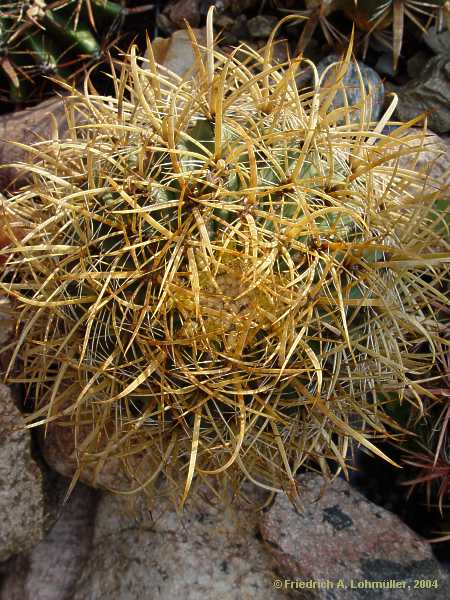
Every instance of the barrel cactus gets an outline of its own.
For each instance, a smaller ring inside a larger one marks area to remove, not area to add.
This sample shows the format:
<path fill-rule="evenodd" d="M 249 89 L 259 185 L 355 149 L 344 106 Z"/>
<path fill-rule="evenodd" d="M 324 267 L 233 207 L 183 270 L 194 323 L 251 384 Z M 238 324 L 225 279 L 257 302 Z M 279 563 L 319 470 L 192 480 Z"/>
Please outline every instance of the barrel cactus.
<path fill-rule="evenodd" d="M 329 476 L 344 469 L 354 442 L 390 460 L 376 448 L 376 439 L 388 437 L 396 426 L 385 410 L 385 393 L 394 391 L 399 400 L 416 402 L 418 379 L 432 366 L 434 329 L 433 300 L 442 298 L 439 286 L 449 248 L 442 235 L 445 224 L 439 186 L 428 174 L 411 166 L 426 145 L 423 128 L 408 134 L 407 125 L 386 129 L 395 101 L 378 123 L 370 120 L 370 98 L 363 93 L 358 107 L 332 108 L 335 94 L 344 92 L 342 79 L 350 60 L 350 48 L 332 80 L 323 85 L 313 64 L 314 85 L 300 92 L 294 79 L 304 64 L 301 56 L 282 65 L 271 61 L 275 30 L 262 54 L 244 45 L 227 56 L 214 49 L 211 9 L 208 16 L 206 47 L 200 47 L 192 37 L 196 65 L 184 80 L 155 63 L 150 43 L 143 59 L 132 46 L 122 63 L 113 65 L 114 96 L 101 96 L 88 86 L 66 98 L 68 134 L 30 147 L 30 183 L 2 203 L 8 245 L 1 251 L 5 260 L 0 285 L 17 305 L 17 335 L 5 379 L 25 384 L 34 407 L 27 419 L 30 426 L 60 427 L 73 442 L 79 475 L 89 468 L 97 477 L 111 460 L 129 480 L 129 489 L 172 494 L 183 504 L 193 485 L 224 482 L 235 492 L 248 480 L 266 489 L 295 491 L 297 470 L 309 465 Z M 429 349 L 415 355 L 412 347 L 422 341 Z M 361 116 L 357 122 L 349 117 L 354 110 Z"/>

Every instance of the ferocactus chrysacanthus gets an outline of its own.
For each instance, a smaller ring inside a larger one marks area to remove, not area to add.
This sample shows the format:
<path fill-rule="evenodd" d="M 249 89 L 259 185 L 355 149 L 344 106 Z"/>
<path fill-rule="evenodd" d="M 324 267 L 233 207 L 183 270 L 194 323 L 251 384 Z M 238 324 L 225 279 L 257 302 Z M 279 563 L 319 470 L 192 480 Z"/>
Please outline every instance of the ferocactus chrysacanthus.
<path fill-rule="evenodd" d="M 314 65 L 298 57 L 283 64 L 272 63 L 273 34 L 263 55 L 244 45 L 226 57 L 214 50 L 210 11 L 206 48 L 194 44 L 196 71 L 185 80 L 155 64 L 150 45 L 145 59 L 137 57 L 135 47 L 113 73 L 116 97 L 102 97 L 89 85 L 67 99 L 68 135 L 33 146 L 32 182 L 3 204 L 10 242 L 1 286 L 18 304 L 18 335 L 8 377 L 28 384 L 37 404 L 28 422 L 71 430 L 80 472 L 93 467 L 97 476 L 109 460 L 119 461 L 133 489 L 150 489 L 165 482 L 183 502 L 194 482 L 224 479 L 237 488 L 246 479 L 269 489 L 293 488 L 298 468 L 316 463 L 326 475 L 343 467 L 353 440 L 379 453 L 370 438 L 388 436 L 382 398 L 388 393 L 417 402 L 417 379 L 431 367 L 433 350 L 434 319 L 430 301 L 438 296 L 448 250 L 439 186 L 425 173 L 400 165 L 419 156 L 426 139 L 423 130 L 408 134 L 408 124 L 384 132 L 393 106 L 379 123 L 370 122 L 370 99 L 364 96 L 358 107 L 331 108 L 350 57 L 350 50 L 339 66 L 333 83 L 322 84 Z M 312 68 L 315 83 L 309 90 L 297 91 L 296 76 L 304 63 Z M 21 375 L 13 377 L 16 360 L 21 364 Z M 414 354 L 415 346 L 426 343 L 428 349 Z"/>

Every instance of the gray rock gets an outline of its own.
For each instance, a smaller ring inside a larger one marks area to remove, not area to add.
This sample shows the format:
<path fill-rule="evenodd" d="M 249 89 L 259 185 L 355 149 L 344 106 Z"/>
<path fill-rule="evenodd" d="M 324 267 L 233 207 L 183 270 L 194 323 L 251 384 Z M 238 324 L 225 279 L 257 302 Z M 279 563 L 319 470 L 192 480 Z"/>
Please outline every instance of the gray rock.
<path fill-rule="evenodd" d="M 171 600 L 178 598 L 185 600 L 253 600 L 260 598 L 267 600 L 280 600 L 280 593 L 271 586 L 273 577 L 270 566 L 270 558 L 261 542 L 255 537 L 257 530 L 257 513 L 246 510 L 231 512 L 221 507 L 215 508 L 204 502 L 188 506 L 180 516 L 166 504 L 158 503 L 151 510 L 152 521 L 148 519 L 137 523 L 126 513 L 124 501 L 117 497 L 105 495 L 99 504 L 95 528 L 93 548 L 72 600 L 102 600 L 109 598 L 116 600 L 134 600 L 139 597 L 155 600 Z"/>
<path fill-rule="evenodd" d="M 5 297 L 0 296 L 0 345 L 3 347 L 10 339 L 12 335 L 13 331 L 13 326 L 14 320 L 11 307 L 9 300 Z M 3 195 L 0 194 L 0 204 L 4 199 Z M 0 244 L 2 241 L 2 237 L 0 233 Z M 5 357 L 2 356 L 2 358 L 6 363 Z M 1 259 L 0 262 L 1 265 Z"/>
<path fill-rule="evenodd" d="M 429 190 L 436 189 L 443 185 L 450 185 L 450 139 L 448 137 L 440 136 L 428 130 L 425 140 L 417 139 L 407 144 L 413 149 L 410 155 L 401 157 L 400 161 L 400 165 L 415 171 L 427 173 L 430 179 L 427 183 Z M 408 136 L 415 135 L 418 130 L 414 128 L 409 128 L 404 131 L 402 138 L 408 138 Z M 420 149 L 420 152 L 415 154 L 414 149 Z"/>
<path fill-rule="evenodd" d="M 404 121 L 411 119 L 424 112 L 428 113 L 428 126 L 437 133 L 450 132 L 450 53 L 436 56 L 429 60 L 419 77 L 400 87 L 390 85 L 389 89 L 396 92 L 400 98 L 396 111 L 398 119 Z"/>
<path fill-rule="evenodd" d="M 23 162 L 28 154 L 23 148 L 16 146 L 14 142 L 30 145 L 43 139 L 52 139 L 52 121 L 50 115 L 54 115 L 61 135 L 68 129 L 64 117 L 64 105 L 60 98 L 52 98 L 33 107 L 10 114 L 0 115 L 0 137 L 1 141 L 0 148 L 0 190 L 5 189 L 16 176 L 26 174 L 26 170 L 22 170 L 7 166 L 11 163 Z"/>
<path fill-rule="evenodd" d="M 195 57 L 189 35 L 186 30 L 177 30 L 169 38 L 157 38 L 152 41 L 153 50 L 156 62 L 164 66 L 181 77 L 188 75 L 191 71 L 195 64 Z M 193 29 L 194 34 L 200 45 L 206 44 L 205 29 Z"/>
<path fill-rule="evenodd" d="M 393 65 L 392 54 L 391 52 L 383 52 L 379 57 L 377 61 L 375 66 L 375 70 L 379 73 L 393 77 L 395 76 L 396 72 Z"/>
<path fill-rule="evenodd" d="M 427 30 L 423 35 L 423 40 L 432 51 L 437 54 L 448 52 L 450 48 L 450 32 L 446 29 L 442 31 L 438 31 L 435 25 L 427 29 Z"/>
<path fill-rule="evenodd" d="M 448 198 L 450 191 L 450 137 L 439 136 L 429 130 L 423 138 L 423 131 L 417 128 L 407 128 L 399 139 L 404 142 L 403 155 L 399 160 L 399 165 L 415 173 L 420 172 L 427 175 L 426 179 L 419 184 L 412 179 L 408 185 L 404 187 L 404 191 L 416 197 L 430 196 L 439 191 L 439 196 L 435 200 L 433 208 L 437 236 L 434 245 L 434 252 L 446 252 L 448 248 L 448 231 L 450 227 L 450 217 L 448 213 Z"/>
<path fill-rule="evenodd" d="M 166 5 L 163 13 L 176 28 L 185 28 L 185 20 L 193 27 L 198 27 L 200 24 L 200 15 L 199 0 L 170 0 Z"/>
<path fill-rule="evenodd" d="M 261 7 L 261 0 L 224 0 L 220 2 L 222 10 L 231 12 L 234 15 L 240 15 Z M 218 1 L 216 0 L 215 4 L 217 5 Z"/>
<path fill-rule="evenodd" d="M 232 17 L 226 14 L 220 14 L 215 17 L 214 21 L 214 25 L 215 29 L 223 30 L 228 31 L 232 29 L 234 25 L 235 21 Z"/>
<path fill-rule="evenodd" d="M 407 70 L 408 76 L 412 79 L 419 77 L 423 71 L 429 59 L 429 53 L 420 50 L 410 57 L 407 62 Z"/>
<path fill-rule="evenodd" d="M 358 61 L 359 68 L 366 92 L 371 95 L 371 120 L 378 120 L 381 114 L 384 102 L 384 86 L 380 77 L 376 71 L 362 62 Z M 346 90 L 347 99 L 350 106 L 357 104 L 361 101 L 361 96 L 360 80 L 355 62 L 351 62 L 343 80 Z M 317 68 L 320 75 L 332 64 L 340 61 L 341 57 L 336 54 L 331 54 L 318 63 Z M 333 101 L 332 108 L 337 108 L 345 106 L 344 96 L 342 92 L 338 91 Z M 335 69 L 330 68 L 325 78 L 324 84 L 331 83 L 334 77 Z M 351 120 L 359 120 L 359 111 L 355 111 Z"/>
<path fill-rule="evenodd" d="M 79 484 L 75 489 L 67 504 L 63 506 L 59 518 L 45 539 L 36 546 L 28 553 L 22 555 L 9 562 L 0 592 L 0 600 L 68 600 L 72 598 L 73 590 L 85 563 L 88 559 L 91 545 L 95 512 L 95 492 Z"/>
<path fill-rule="evenodd" d="M 302 512 L 296 511 L 286 496 L 279 494 L 270 510 L 264 515 L 261 525 L 262 536 L 273 554 L 280 579 L 280 589 L 295 590 L 298 598 L 312 600 L 429 600 L 447 600 L 450 596 L 450 583 L 447 575 L 433 556 L 430 545 L 409 529 L 397 516 L 370 502 L 340 478 L 327 488 L 321 476 L 312 473 L 300 476 Z M 310 588 L 299 588 L 297 582 L 309 582 Z M 416 581 L 432 582 L 423 586 L 415 588 Z"/>
<path fill-rule="evenodd" d="M 245 14 L 240 15 L 236 15 L 233 19 L 233 23 L 232 27 L 228 30 L 224 32 L 223 37 L 223 43 L 237 45 L 244 40 L 248 40 L 250 36 L 248 28 L 247 18 Z"/>
<path fill-rule="evenodd" d="M 23 429 L 24 421 L 14 401 L 9 388 L 0 383 L 0 513 L 2 517 L 0 528 L 0 561 L 5 561 L 12 555 L 26 550 L 37 544 L 43 538 L 45 526 L 45 517 L 44 498 L 42 482 L 42 474 L 39 467 L 32 458 L 30 432 Z"/>
<path fill-rule="evenodd" d="M 248 30 L 251 37 L 256 39 L 269 37 L 272 31 L 278 22 L 278 18 L 273 16 L 265 15 L 257 15 L 247 21 Z"/>
<path fill-rule="evenodd" d="M 206 16 L 209 9 L 211 5 L 214 5 L 215 11 L 214 17 L 221 15 L 226 10 L 230 7 L 230 2 L 227 0 L 200 0 L 200 13 L 202 16 Z"/>
<path fill-rule="evenodd" d="M 158 13 L 156 16 L 156 25 L 157 29 L 161 31 L 162 33 L 170 35 L 177 29 L 170 19 L 163 13 Z"/>
<path fill-rule="evenodd" d="M 71 479 L 76 476 L 77 480 L 91 487 L 122 492 L 126 493 L 135 488 L 135 480 L 128 472 L 120 458 L 114 457 L 104 461 L 101 465 L 94 462 L 87 462 L 80 465 L 77 458 L 73 428 L 61 426 L 56 422 L 48 423 L 47 429 L 39 428 L 37 439 L 41 453 L 50 468 L 64 477 Z M 127 467 L 138 477 L 144 478 L 151 468 L 151 461 L 146 451 L 141 451 L 127 458 Z M 78 444 L 83 441 L 89 433 L 89 426 L 81 425 L 78 431 Z"/>

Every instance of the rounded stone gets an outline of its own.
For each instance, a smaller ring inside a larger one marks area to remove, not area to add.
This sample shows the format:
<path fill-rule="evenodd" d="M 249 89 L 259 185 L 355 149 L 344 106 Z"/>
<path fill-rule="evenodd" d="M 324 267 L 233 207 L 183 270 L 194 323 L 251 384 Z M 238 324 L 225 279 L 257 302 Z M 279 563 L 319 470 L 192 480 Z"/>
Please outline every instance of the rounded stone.
<path fill-rule="evenodd" d="M 361 102 L 362 98 L 361 87 L 361 78 L 364 84 L 365 92 L 370 97 L 371 101 L 367 106 L 371 105 L 371 120 L 378 120 L 382 112 L 384 101 L 384 86 L 380 77 L 376 71 L 367 65 L 360 61 L 352 61 L 349 65 L 343 80 L 345 87 L 348 106 L 354 106 Z M 342 59 L 340 55 L 333 53 L 324 58 L 318 63 L 317 67 L 320 77 L 328 67 L 324 80 L 324 84 L 331 83 L 336 72 L 334 68 L 329 66 L 335 63 L 340 63 Z M 332 108 L 340 108 L 346 105 L 344 94 L 339 90 L 335 96 L 332 104 Z M 359 120 L 359 111 L 354 111 L 352 121 Z"/>

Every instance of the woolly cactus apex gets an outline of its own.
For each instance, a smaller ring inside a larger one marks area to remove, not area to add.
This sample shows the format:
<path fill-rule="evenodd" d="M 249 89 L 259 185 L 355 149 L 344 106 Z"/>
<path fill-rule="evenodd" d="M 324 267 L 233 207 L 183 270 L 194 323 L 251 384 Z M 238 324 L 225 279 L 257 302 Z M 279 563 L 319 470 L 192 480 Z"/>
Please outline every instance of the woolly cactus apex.
<path fill-rule="evenodd" d="M 333 95 L 344 92 L 342 79 L 350 59 L 350 49 L 325 87 L 313 64 L 314 87 L 299 92 L 294 81 L 304 62 L 300 56 L 284 64 L 271 63 L 274 32 L 263 55 L 244 45 L 227 57 L 214 50 L 210 11 L 206 49 L 192 42 L 196 59 L 195 75 L 185 80 L 155 64 L 150 44 L 144 60 L 133 46 L 123 62 L 112 67 L 115 97 L 100 96 L 87 80 L 84 93 L 73 92 L 67 103 L 68 136 L 34 145 L 29 170 L 33 181 L 2 204 L 10 239 L 0 288 L 17 301 L 17 340 L 6 378 L 26 384 L 35 408 L 27 420 L 32 426 L 45 424 L 71 431 L 80 473 L 86 468 L 98 474 L 109 461 L 119 463 L 131 481 L 130 490 L 167 491 L 183 503 L 194 484 L 222 480 L 237 490 L 248 479 L 269 490 L 295 489 L 295 473 L 304 466 L 317 466 L 328 476 L 344 468 L 353 441 L 380 455 L 375 439 L 388 437 L 389 420 L 378 392 L 394 391 L 406 401 L 417 402 L 417 381 L 433 362 L 434 319 L 432 301 L 439 298 L 449 252 L 440 185 L 413 165 L 426 143 L 423 129 L 408 135 L 410 123 L 384 131 L 394 105 L 378 124 L 370 120 L 370 98 L 364 96 L 358 107 L 332 108 Z M 419 355 L 411 349 L 420 342 L 424 349 Z"/>

